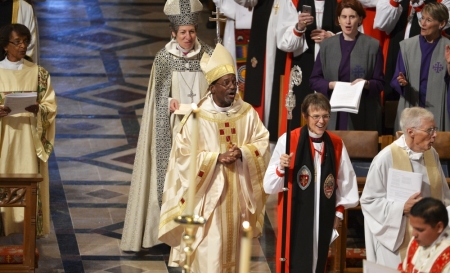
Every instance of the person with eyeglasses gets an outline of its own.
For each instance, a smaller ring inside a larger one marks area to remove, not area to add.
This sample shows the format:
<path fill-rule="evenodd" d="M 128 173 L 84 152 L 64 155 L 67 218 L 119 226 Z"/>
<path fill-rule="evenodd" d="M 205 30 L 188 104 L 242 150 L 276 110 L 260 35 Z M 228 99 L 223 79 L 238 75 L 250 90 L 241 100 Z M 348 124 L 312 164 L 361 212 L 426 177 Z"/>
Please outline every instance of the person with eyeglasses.
<path fill-rule="evenodd" d="M 185 245 L 182 239 L 184 228 L 173 220 L 178 215 L 186 215 L 189 202 L 194 202 L 193 214 L 202 216 L 206 219 L 204 226 L 195 230 L 195 240 L 192 244 L 193 249 L 191 271 L 198 273 L 227 272 L 234 273 L 239 272 L 239 254 L 241 237 L 243 233 L 241 227 L 243 221 L 248 221 L 252 229 L 253 237 L 261 236 L 264 224 L 265 204 L 267 197 L 262 188 L 264 173 L 270 158 L 269 133 L 251 105 L 243 101 L 237 92 L 235 61 L 226 48 L 219 43 L 211 56 L 204 54 L 200 63 L 209 85 L 207 94 L 199 103 L 199 108 L 194 118 L 192 112 L 185 116 L 176 136 L 174 145 L 170 155 L 169 165 L 164 187 L 163 204 L 161 208 L 161 218 L 159 224 L 159 239 L 172 247 L 168 266 L 183 266 L 186 262 L 186 256 L 183 249 Z M 189 201 L 188 187 L 195 187 L 195 196 Z M 188 168 L 192 159 L 196 161 L 195 170 Z M 192 146 L 197 146 L 195 158 L 192 158 Z M 194 171 L 195 181 L 191 178 Z"/>
<path fill-rule="evenodd" d="M 32 4 L 32 0 L 0 0 L 0 28 L 7 25 L 16 23 L 25 25 L 29 29 L 31 34 L 31 38 L 30 43 L 27 48 L 27 54 L 25 58 L 30 61 L 34 62 L 38 64 L 39 62 L 39 39 L 37 21 L 34 10 Z"/>
<path fill-rule="evenodd" d="M 367 260 L 393 268 L 396 268 L 405 257 L 408 244 L 411 238 L 409 222 L 409 214 L 412 206 L 424 197 L 431 197 L 441 200 L 446 206 L 450 206 L 450 191 L 436 151 L 432 146 L 437 136 L 435 117 L 431 111 L 420 107 L 405 108 L 400 117 L 400 125 L 403 135 L 381 151 L 373 160 L 370 166 L 360 201 L 364 219 L 366 251 Z M 411 195 L 406 202 L 394 201 L 387 199 L 388 173 L 391 168 L 397 170 L 422 174 L 422 185 L 420 191 Z"/>
<path fill-rule="evenodd" d="M 31 34 L 26 26 L 19 24 L 11 24 L 0 28 L 0 143 L 0 173 L 21 174 L 33 174 L 40 173 L 44 180 L 39 184 L 37 218 L 37 236 L 41 237 L 50 233 L 49 179 L 48 170 L 48 160 L 53 148 L 55 136 L 55 120 L 57 108 L 55 92 L 52 86 L 50 74 L 44 68 L 25 59 L 26 53 L 31 40 Z M 2 208 L 1 212 L 5 235 L 23 232 L 24 210 L 11 208 Z M 37 94 L 36 102 L 24 108 L 18 113 L 12 114 L 18 109 L 12 109 L 4 105 L 6 96 L 12 93 L 33 93 Z"/>
<path fill-rule="evenodd" d="M 282 234 L 286 232 L 286 253 L 290 253 L 285 272 L 298 272 L 299 268 L 305 269 L 300 272 L 325 272 L 329 246 L 334 239 L 335 231 L 343 217 L 344 210 L 357 206 L 359 197 L 355 173 L 345 146 L 341 138 L 326 130 L 330 120 L 331 107 L 327 98 L 321 93 L 314 93 L 306 96 L 301 106 L 302 117 L 307 121 L 307 125 L 293 130 L 290 136 L 290 155 L 286 154 L 286 133 L 279 138 L 266 171 L 264 179 L 264 189 L 267 194 L 279 194 L 278 219 L 278 239 L 282 239 Z M 282 223 L 283 207 L 283 191 L 285 175 L 288 175 L 288 213 L 287 227 L 283 227 Z M 281 256 L 281 245 L 280 242 L 277 246 L 277 262 Z M 277 273 L 281 268 L 280 263 L 277 263 Z M 285 173 L 287 167 L 289 172 Z"/>
<path fill-rule="evenodd" d="M 442 36 L 442 32 L 449 20 L 449 12 L 447 7 L 441 3 L 427 3 L 423 8 L 419 23 L 421 27 L 420 35 L 415 36 L 405 40 L 400 43 L 400 51 L 398 55 L 395 72 L 390 83 L 392 88 L 401 96 L 398 104 L 395 130 L 399 131 L 398 122 L 401 112 L 406 108 L 414 106 L 424 107 L 434 113 L 436 125 L 443 131 L 450 131 L 450 113 L 448 92 L 450 91 L 450 40 Z"/>

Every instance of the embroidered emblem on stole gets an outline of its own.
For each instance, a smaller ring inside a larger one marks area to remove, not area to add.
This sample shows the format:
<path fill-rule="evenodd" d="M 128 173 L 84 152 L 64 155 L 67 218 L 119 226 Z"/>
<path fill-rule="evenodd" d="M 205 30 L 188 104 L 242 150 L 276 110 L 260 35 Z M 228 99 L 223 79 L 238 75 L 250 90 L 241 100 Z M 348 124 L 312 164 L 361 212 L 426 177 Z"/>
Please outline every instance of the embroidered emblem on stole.
<path fill-rule="evenodd" d="M 438 73 L 439 73 L 444 70 L 444 66 L 439 62 L 436 62 L 432 67 L 435 72 Z"/>
<path fill-rule="evenodd" d="M 335 186 L 335 180 L 333 175 L 331 174 L 329 174 L 324 183 L 324 193 L 327 198 L 330 199 L 333 194 Z"/>
<path fill-rule="evenodd" d="M 362 66 L 358 65 L 357 65 L 352 69 L 351 74 L 356 78 L 362 78 L 364 77 L 366 72 L 364 68 Z"/>
<path fill-rule="evenodd" d="M 301 167 L 297 174 L 297 182 L 299 186 L 302 190 L 304 190 L 310 185 L 311 179 L 311 172 L 305 165 Z"/>

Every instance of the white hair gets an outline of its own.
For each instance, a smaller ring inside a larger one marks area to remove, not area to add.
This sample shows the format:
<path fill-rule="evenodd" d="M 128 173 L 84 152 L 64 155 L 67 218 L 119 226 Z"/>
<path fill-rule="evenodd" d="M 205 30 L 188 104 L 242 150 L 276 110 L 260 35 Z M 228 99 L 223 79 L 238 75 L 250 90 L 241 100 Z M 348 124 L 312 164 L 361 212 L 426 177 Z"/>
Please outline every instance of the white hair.
<path fill-rule="evenodd" d="M 426 109 L 421 107 L 413 107 L 409 108 L 406 108 L 402 111 L 400 119 L 400 126 L 402 130 L 405 135 L 407 134 L 407 129 L 413 127 L 417 128 L 421 126 L 423 120 L 434 120 L 434 116 L 433 113 Z"/>

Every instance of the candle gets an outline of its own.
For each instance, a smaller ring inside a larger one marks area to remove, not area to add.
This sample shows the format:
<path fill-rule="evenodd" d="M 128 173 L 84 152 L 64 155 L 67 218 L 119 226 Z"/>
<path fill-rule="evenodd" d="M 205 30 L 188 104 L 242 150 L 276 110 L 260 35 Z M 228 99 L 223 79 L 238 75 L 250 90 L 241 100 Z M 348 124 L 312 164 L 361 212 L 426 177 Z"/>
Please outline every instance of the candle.
<path fill-rule="evenodd" d="M 248 221 L 244 221 L 242 225 L 243 229 L 243 235 L 241 239 L 240 252 L 240 258 L 239 273 L 249 273 L 250 271 L 251 246 L 252 244 L 252 229 Z"/>
<path fill-rule="evenodd" d="M 188 195 L 186 207 L 186 211 L 185 215 L 191 216 L 194 214 L 195 196 L 196 191 L 197 161 L 198 137 L 199 132 L 198 117 L 196 116 L 199 110 L 196 104 L 192 103 L 191 105 L 193 109 L 192 114 L 191 140 L 191 149 L 189 171 L 189 180 Z"/>

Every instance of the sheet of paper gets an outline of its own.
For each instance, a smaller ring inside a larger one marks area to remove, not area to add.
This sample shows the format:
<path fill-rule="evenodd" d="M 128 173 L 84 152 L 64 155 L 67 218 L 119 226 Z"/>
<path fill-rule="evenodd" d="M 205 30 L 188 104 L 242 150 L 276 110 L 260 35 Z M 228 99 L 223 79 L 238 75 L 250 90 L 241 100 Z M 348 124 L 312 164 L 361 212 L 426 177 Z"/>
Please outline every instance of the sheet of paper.
<path fill-rule="evenodd" d="M 24 109 L 27 107 L 36 104 L 37 92 L 26 92 L 22 93 L 12 93 L 5 96 L 4 106 L 10 107 L 11 111 L 8 115 L 12 115 L 20 113 L 27 113 L 29 112 Z"/>
<path fill-rule="evenodd" d="M 192 111 L 192 107 L 191 104 L 179 104 L 179 109 L 174 111 L 174 114 L 179 115 L 185 115 L 191 112 L 189 111 Z"/>
<path fill-rule="evenodd" d="M 388 172 L 387 191 L 387 199 L 391 201 L 395 201 L 405 203 L 408 199 L 413 194 L 421 191 L 422 179 L 422 173 L 416 173 L 403 171 L 390 168 Z"/>
<path fill-rule="evenodd" d="M 339 234 L 337 230 L 335 229 L 333 229 L 332 236 L 330 242 L 330 246 L 339 236 Z"/>
<path fill-rule="evenodd" d="M 240 5 L 235 5 L 236 7 L 235 28 L 238 29 L 250 29 L 251 27 L 252 18 L 253 12 L 248 10 L 249 9 L 245 7 Z"/>
<path fill-rule="evenodd" d="M 353 85 L 348 82 L 337 82 L 331 96 L 330 102 L 331 106 L 331 111 L 334 112 L 341 111 L 353 113 L 358 113 L 360 100 L 365 81 L 361 81 Z"/>
<path fill-rule="evenodd" d="M 401 272 L 396 269 L 377 264 L 376 263 L 365 260 L 363 260 L 363 273 L 396 273 Z"/>

